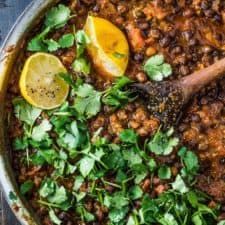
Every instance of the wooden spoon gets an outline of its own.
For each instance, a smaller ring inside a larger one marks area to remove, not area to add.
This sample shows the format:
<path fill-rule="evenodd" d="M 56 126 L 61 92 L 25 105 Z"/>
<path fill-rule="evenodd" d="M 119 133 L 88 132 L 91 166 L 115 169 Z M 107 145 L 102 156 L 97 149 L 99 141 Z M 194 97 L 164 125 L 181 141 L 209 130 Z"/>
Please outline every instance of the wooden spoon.
<path fill-rule="evenodd" d="M 150 82 L 143 84 L 138 83 L 132 84 L 132 88 L 143 97 L 147 104 L 147 106 L 151 113 L 158 118 L 162 122 L 164 126 L 168 127 L 178 122 L 182 114 L 183 107 L 186 105 L 193 95 L 200 91 L 200 90 L 211 82 L 220 78 L 225 74 L 225 58 L 218 61 L 212 65 L 208 67 L 193 73 L 180 79 L 176 81 L 166 81 L 155 83 Z"/>

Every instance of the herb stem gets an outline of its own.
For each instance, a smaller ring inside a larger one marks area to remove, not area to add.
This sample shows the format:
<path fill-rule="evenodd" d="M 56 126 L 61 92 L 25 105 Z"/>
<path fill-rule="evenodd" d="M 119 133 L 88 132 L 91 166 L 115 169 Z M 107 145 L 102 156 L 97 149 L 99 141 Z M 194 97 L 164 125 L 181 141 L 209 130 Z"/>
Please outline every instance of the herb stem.
<path fill-rule="evenodd" d="M 59 206 L 55 204 L 46 202 L 47 201 L 40 200 L 36 201 L 40 204 L 50 207 L 53 207 L 58 208 Z"/>
<path fill-rule="evenodd" d="M 116 188 L 122 189 L 121 185 L 116 184 L 111 182 L 106 181 L 103 179 L 100 180 L 105 184 L 109 185 Z"/>

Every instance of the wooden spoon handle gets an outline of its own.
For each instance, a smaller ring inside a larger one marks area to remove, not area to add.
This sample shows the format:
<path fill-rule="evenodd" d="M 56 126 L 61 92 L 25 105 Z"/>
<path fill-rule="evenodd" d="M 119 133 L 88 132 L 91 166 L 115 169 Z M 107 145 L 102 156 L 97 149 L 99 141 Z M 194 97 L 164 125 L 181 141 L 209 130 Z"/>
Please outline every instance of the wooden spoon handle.
<path fill-rule="evenodd" d="M 208 67 L 193 73 L 181 79 L 179 82 L 180 85 L 183 90 L 184 96 L 186 101 L 187 100 L 188 101 L 191 96 L 196 93 L 202 88 L 211 82 L 225 75 L 225 58 L 223 59 L 218 61 L 212 65 Z"/>

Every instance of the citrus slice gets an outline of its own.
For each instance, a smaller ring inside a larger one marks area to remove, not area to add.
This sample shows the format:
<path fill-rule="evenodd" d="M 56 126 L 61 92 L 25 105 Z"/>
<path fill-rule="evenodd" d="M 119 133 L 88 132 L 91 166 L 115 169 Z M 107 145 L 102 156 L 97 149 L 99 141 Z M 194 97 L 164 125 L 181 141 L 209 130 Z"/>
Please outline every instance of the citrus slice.
<path fill-rule="evenodd" d="M 88 52 L 92 59 L 95 67 L 99 73 L 103 76 L 107 76 L 111 78 L 118 77 L 124 75 L 128 64 L 129 54 L 129 46 L 126 38 L 122 31 L 113 24 L 107 20 L 98 17 L 88 16 L 84 29 L 90 40 L 90 44 L 87 47 Z"/>
<path fill-rule="evenodd" d="M 57 75 L 60 73 L 66 73 L 67 71 L 59 59 L 55 56 L 50 54 L 42 53 L 36 53 L 28 58 L 26 62 L 22 71 L 19 83 L 21 93 L 24 98 L 32 105 L 39 108 L 44 109 L 52 109 L 57 107 L 61 105 L 66 99 L 68 95 L 69 89 L 69 85 Z"/>

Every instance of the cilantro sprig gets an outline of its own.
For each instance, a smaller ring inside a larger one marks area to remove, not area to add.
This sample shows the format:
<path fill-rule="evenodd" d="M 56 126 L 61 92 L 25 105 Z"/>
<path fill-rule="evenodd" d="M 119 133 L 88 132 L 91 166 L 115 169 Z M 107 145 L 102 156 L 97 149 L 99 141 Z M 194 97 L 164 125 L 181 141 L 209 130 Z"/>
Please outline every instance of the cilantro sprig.
<path fill-rule="evenodd" d="M 115 83 L 112 87 L 108 89 L 104 95 L 102 100 L 104 104 L 108 105 L 115 108 L 118 108 L 134 100 L 135 98 L 129 90 L 125 90 L 125 87 L 132 82 L 128 77 L 124 76 L 115 81 Z"/>
<path fill-rule="evenodd" d="M 144 71 L 146 72 L 150 79 L 151 79 L 154 81 L 161 81 L 165 78 L 166 78 L 172 74 L 172 68 L 170 64 L 164 62 L 164 56 L 162 55 L 157 55 L 153 56 L 146 61 L 144 65 Z"/>
<path fill-rule="evenodd" d="M 35 52 L 43 51 L 41 52 L 48 52 L 46 51 L 52 52 L 57 50 L 60 48 L 67 48 L 73 46 L 75 38 L 73 34 L 66 34 L 61 37 L 58 41 L 51 39 L 47 39 L 48 35 L 52 30 L 57 29 L 58 29 L 64 26 L 71 17 L 71 10 L 66 6 L 62 4 L 60 4 L 57 6 L 52 8 L 46 13 L 44 22 L 45 26 L 41 33 L 35 36 L 28 44 L 27 50 Z"/>
<path fill-rule="evenodd" d="M 174 131 L 173 127 L 166 132 L 163 132 L 159 129 L 152 139 L 147 145 L 149 150 L 157 155 L 169 155 L 178 144 L 179 143 L 179 139 L 175 137 L 172 136 Z"/>
<path fill-rule="evenodd" d="M 63 74 L 58 75 L 67 82 L 71 86 L 76 97 L 74 100 L 74 107 L 77 111 L 79 115 L 85 118 L 90 118 L 96 115 L 100 111 L 102 104 L 107 105 L 115 109 L 119 108 L 125 105 L 129 102 L 132 102 L 135 98 L 130 91 L 124 90 L 126 85 L 130 84 L 132 81 L 128 78 L 124 76 L 116 80 L 114 84 L 110 87 L 104 91 L 97 91 L 93 86 L 89 84 L 85 84 L 78 78 L 75 83 L 72 76 L 73 75 L 61 73 Z"/>

